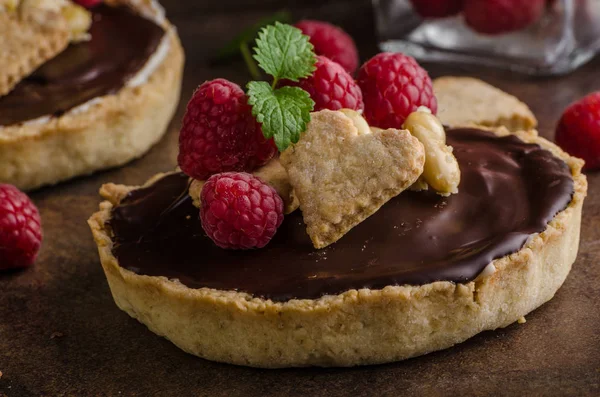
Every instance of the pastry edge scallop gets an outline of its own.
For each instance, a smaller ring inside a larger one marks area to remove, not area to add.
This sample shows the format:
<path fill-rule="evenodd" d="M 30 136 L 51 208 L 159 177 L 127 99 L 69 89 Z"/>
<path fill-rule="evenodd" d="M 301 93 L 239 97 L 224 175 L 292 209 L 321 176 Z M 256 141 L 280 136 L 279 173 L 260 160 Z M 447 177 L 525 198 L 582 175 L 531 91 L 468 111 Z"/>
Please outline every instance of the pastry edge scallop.
<path fill-rule="evenodd" d="M 115 94 L 98 97 L 69 111 L 62 116 L 34 122 L 0 127 L 0 181 L 12 184 L 23 190 L 32 190 L 42 186 L 55 184 L 75 177 L 122 165 L 145 154 L 165 133 L 179 102 L 184 60 L 184 53 L 176 30 L 164 17 L 162 10 L 154 0 L 112 0 L 112 3 L 128 4 L 148 17 L 152 17 L 165 28 L 169 47 L 163 60 L 141 85 L 126 85 Z"/>
<path fill-rule="evenodd" d="M 350 366 L 393 362 L 447 348 L 466 340 L 482 331 L 505 327 L 517 321 L 552 298 L 566 278 L 577 255 L 579 242 L 582 204 L 587 192 L 587 178 L 581 174 L 582 161 L 568 155 L 555 145 L 531 132 L 514 132 L 523 141 L 538 144 L 566 162 L 570 168 L 574 179 L 574 195 L 568 206 L 554 217 L 542 233 L 532 235 L 522 249 L 515 253 L 492 261 L 475 280 L 465 283 L 443 281 L 417 286 L 389 286 L 378 290 L 364 289 L 348 291 L 315 299 L 296 299 L 280 302 L 256 298 L 246 293 L 205 288 L 196 289 L 188 288 L 177 280 L 136 274 L 121 267 L 112 252 L 112 240 L 105 224 L 110 218 L 112 208 L 130 191 L 137 188 L 111 184 L 103 186 L 101 193 L 106 199 L 88 222 L 98 247 L 100 258 L 114 299 L 118 307 L 147 326 L 153 332 L 168 339 L 184 351 L 209 360 L 256 367 L 271 368 L 313 366 Z M 509 135 L 509 130 L 490 129 L 500 136 Z M 151 183 L 162 175 L 157 175 L 147 183 Z"/>

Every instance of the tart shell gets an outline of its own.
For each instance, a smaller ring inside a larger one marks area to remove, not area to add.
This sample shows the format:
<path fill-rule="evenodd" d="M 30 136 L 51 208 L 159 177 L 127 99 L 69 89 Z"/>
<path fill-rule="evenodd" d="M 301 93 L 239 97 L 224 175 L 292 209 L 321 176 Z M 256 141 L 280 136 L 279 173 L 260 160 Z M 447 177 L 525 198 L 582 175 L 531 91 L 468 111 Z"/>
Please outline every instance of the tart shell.
<path fill-rule="evenodd" d="M 555 216 L 544 232 L 532 235 L 523 248 L 516 253 L 494 260 L 474 281 L 463 283 L 441 281 L 419 286 L 389 286 L 379 290 L 359 289 L 314 299 L 296 299 L 281 303 L 254 297 L 246 293 L 205 288 L 196 289 L 188 288 L 177 280 L 136 274 L 121 267 L 112 252 L 111 231 L 106 225 L 110 218 L 112 208 L 135 187 L 110 184 L 103 186 L 100 193 L 107 199 L 88 221 L 99 250 L 100 259 L 117 306 L 147 326 L 153 332 L 168 339 L 186 352 L 211 360 L 247 366 L 270 368 L 313 366 L 349 366 L 384 363 L 401 360 L 450 347 L 484 331 L 508 326 L 552 298 L 567 277 L 578 251 L 582 204 L 587 192 L 587 180 L 581 173 L 582 161 L 569 156 L 553 144 L 530 131 L 514 133 L 524 141 L 538 144 L 566 162 L 571 169 L 574 181 L 574 195 L 568 207 Z M 509 135 L 507 129 L 495 129 L 496 135 Z M 160 174 L 147 183 L 152 183 Z"/>
<path fill-rule="evenodd" d="M 29 190 L 63 181 L 81 175 L 89 174 L 99 170 L 122 165 L 141 156 L 163 136 L 179 102 L 184 59 L 184 53 L 175 29 L 165 21 L 162 25 L 166 28 L 170 43 L 168 52 L 161 64 L 149 77 L 147 82 L 137 87 L 125 86 L 118 93 L 97 98 L 86 104 L 84 110 L 75 109 L 62 116 L 16 125 L 0 127 L 0 181 L 12 184 L 23 190 Z"/>

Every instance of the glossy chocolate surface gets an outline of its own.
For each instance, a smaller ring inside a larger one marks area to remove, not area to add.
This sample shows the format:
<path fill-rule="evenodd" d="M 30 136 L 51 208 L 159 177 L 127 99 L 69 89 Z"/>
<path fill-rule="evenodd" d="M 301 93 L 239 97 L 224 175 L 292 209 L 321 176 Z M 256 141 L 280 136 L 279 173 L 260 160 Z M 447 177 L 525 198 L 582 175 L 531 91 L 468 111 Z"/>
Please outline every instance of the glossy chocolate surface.
<path fill-rule="evenodd" d="M 7 95 L 0 98 L 0 126 L 20 123 L 47 115 L 58 116 L 69 110 L 94 98 L 116 92 L 145 65 L 150 56 L 156 51 L 165 33 L 164 29 L 153 22 L 136 14 L 126 7 L 110 7 L 106 5 L 101 5 L 92 9 L 93 21 L 90 31 L 91 40 L 70 45 L 66 50 L 46 63 L 30 76 L 22 81 Z"/>
<path fill-rule="evenodd" d="M 306 232 L 300 210 L 288 215 L 274 238 L 265 248 L 252 251 L 229 251 L 218 248 L 203 232 L 196 209 L 187 195 L 188 180 L 184 174 L 174 174 L 160 180 L 152 186 L 134 191 L 115 208 L 110 222 L 114 235 L 114 252 L 121 266 L 140 274 L 176 278 L 188 286 L 244 291 L 257 296 L 283 301 L 293 298 L 316 298 L 326 294 L 337 294 L 349 289 L 372 288 L 406 284 L 418 285 L 441 280 L 464 282 L 474 279 L 491 260 L 519 251 L 531 234 L 543 231 L 550 220 L 570 203 L 574 186 L 568 165 L 538 146 L 524 143 L 514 136 L 498 138 L 491 133 L 473 129 L 457 129 L 448 131 L 448 143 L 453 146 L 462 171 L 462 178 L 458 194 L 445 198 L 430 192 L 404 192 L 384 205 L 379 211 L 353 229 L 336 243 L 322 250 L 315 250 Z"/>

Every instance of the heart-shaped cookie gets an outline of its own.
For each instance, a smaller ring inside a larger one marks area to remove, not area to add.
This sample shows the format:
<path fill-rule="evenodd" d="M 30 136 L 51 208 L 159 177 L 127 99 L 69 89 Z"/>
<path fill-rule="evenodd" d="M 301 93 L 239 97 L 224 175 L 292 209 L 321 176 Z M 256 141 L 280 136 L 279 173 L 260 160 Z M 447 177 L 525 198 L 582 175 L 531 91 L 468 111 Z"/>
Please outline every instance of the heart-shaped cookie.
<path fill-rule="evenodd" d="M 423 171 L 425 157 L 423 145 L 407 131 L 394 129 L 371 131 L 359 114 L 338 111 L 322 110 L 311 115 L 311 121 L 299 142 L 290 147 L 281 154 L 280 161 L 287 170 L 291 184 L 299 201 L 307 231 L 316 248 L 323 248 L 335 242 L 355 226 L 374 213 L 384 204 L 414 183 Z"/>

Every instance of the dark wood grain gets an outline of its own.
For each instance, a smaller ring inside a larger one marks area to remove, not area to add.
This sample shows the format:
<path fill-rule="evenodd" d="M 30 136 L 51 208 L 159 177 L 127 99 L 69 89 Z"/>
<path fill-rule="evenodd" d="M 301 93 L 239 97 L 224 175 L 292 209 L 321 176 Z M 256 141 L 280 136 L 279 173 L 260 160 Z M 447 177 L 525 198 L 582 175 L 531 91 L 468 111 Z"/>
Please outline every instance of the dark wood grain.
<path fill-rule="evenodd" d="M 26 271 L 0 275 L 0 395 L 17 396 L 61 395 L 216 396 L 344 396 L 451 395 L 496 396 L 500 395 L 591 396 L 600 394 L 600 174 L 589 174 L 590 190 L 584 209 L 580 254 L 569 277 L 554 299 L 527 317 L 527 323 L 480 335 L 454 348 L 396 364 L 349 369 L 298 369 L 267 371 L 212 363 L 184 353 L 116 308 L 111 297 L 86 220 L 98 207 L 97 190 L 102 183 L 111 181 L 137 185 L 155 173 L 173 168 L 176 163 L 177 135 L 183 105 L 195 87 L 206 79 L 223 76 L 243 84 L 248 78 L 241 63 L 234 62 L 216 67 L 208 65 L 207 60 L 242 27 L 278 9 L 289 7 L 296 18 L 307 17 L 329 19 L 347 28 L 358 41 L 363 59 L 376 52 L 372 12 L 368 0 L 338 1 L 320 1 L 232 0 L 213 2 L 190 0 L 164 0 L 165 5 L 173 22 L 178 25 L 188 57 L 183 94 L 183 103 L 166 136 L 147 156 L 124 167 L 35 192 L 32 197 L 41 210 L 45 231 L 44 245 L 36 266 Z M 552 139 L 554 125 L 567 104 L 589 92 L 600 89 L 600 58 L 574 73 L 563 78 L 533 79 L 495 70 L 437 65 L 426 65 L 432 75 L 460 74 L 480 77 L 525 100 L 539 117 L 541 134 Z"/>

